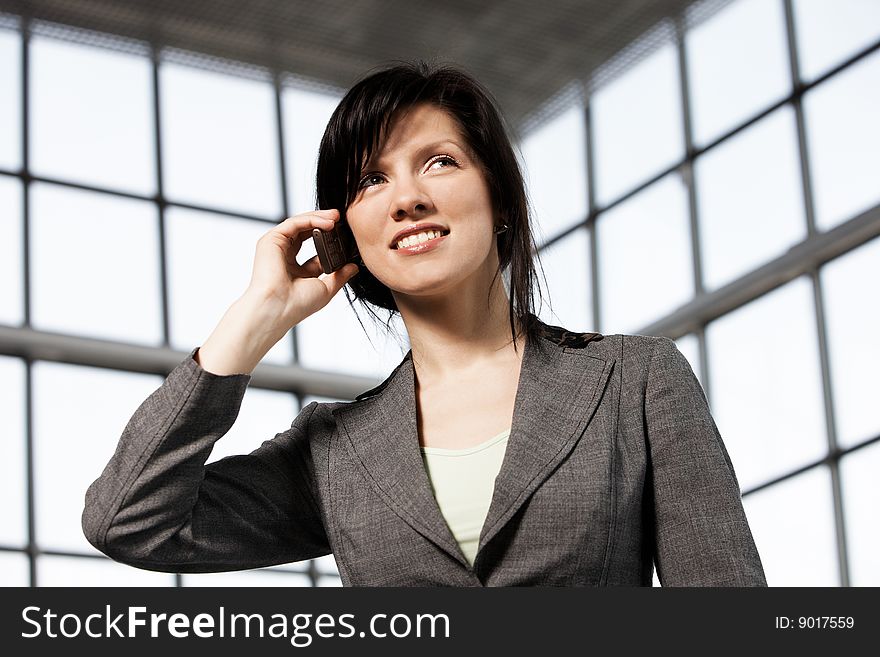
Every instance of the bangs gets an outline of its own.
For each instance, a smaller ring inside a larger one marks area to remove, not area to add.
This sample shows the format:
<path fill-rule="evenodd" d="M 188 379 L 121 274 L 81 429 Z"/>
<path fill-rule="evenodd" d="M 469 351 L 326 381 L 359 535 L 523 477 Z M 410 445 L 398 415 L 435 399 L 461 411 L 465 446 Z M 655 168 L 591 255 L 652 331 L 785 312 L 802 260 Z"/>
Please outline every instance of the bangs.
<path fill-rule="evenodd" d="M 356 197 L 362 171 L 374 153 L 379 150 L 392 124 L 398 116 L 421 102 L 431 102 L 431 80 L 426 80 L 419 76 L 412 76 L 410 80 L 389 80 L 387 84 L 377 88 L 354 87 L 341 102 L 328 126 L 327 134 L 332 136 L 332 145 L 328 154 L 331 160 L 341 164 L 345 163 L 344 171 L 339 171 L 345 192 L 343 206 L 348 207 Z"/>

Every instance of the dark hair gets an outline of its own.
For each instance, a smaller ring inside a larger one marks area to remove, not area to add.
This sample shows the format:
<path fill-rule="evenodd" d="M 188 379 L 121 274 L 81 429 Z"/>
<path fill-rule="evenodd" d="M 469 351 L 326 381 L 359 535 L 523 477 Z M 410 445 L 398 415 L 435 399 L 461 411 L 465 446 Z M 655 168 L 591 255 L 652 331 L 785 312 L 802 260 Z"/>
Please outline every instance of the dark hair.
<path fill-rule="evenodd" d="M 501 115 L 492 94 L 472 77 L 457 68 L 417 61 L 403 63 L 370 74 L 350 89 L 333 112 L 321 142 L 317 167 L 317 207 L 347 209 L 356 197 L 362 168 L 380 144 L 398 110 L 405 110 L 419 103 L 428 102 L 447 112 L 457 121 L 468 144 L 481 165 L 489 187 L 494 210 L 508 228 L 496 236 L 501 274 L 509 267 L 509 322 L 516 347 L 516 320 L 528 338 L 534 335 L 533 318 L 536 292 L 540 296 L 533 253 L 537 251 L 530 226 L 528 203 L 522 175 Z M 359 272 L 347 284 L 372 316 L 382 321 L 371 306 L 390 311 L 385 323 L 389 329 L 392 316 L 399 312 L 390 290 L 359 261 Z M 345 291 L 351 305 L 354 301 Z"/>

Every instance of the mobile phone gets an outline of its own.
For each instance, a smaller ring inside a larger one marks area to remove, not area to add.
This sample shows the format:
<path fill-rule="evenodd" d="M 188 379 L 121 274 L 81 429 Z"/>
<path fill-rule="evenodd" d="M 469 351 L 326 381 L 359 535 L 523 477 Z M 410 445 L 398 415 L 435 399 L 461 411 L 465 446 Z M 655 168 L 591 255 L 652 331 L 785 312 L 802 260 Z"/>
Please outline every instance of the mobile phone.
<path fill-rule="evenodd" d="M 317 254 L 324 273 L 329 274 L 339 269 L 349 262 L 358 262 L 359 256 L 356 241 L 343 215 L 331 230 L 326 231 L 313 227 L 312 234 Z"/>

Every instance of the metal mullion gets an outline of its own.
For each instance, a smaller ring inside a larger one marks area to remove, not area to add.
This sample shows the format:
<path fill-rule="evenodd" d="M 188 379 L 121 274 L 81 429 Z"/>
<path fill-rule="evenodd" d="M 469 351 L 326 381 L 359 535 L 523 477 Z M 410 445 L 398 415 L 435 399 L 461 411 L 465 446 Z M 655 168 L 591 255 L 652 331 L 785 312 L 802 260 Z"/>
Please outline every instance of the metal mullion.
<path fill-rule="evenodd" d="M 165 378 L 189 352 L 163 347 L 151 346 L 16 327 L 0 326 L 0 354 L 46 361 L 160 375 Z M 380 383 L 376 378 L 304 368 L 298 365 L 279 365 L 261 362 L 251 374 L 250 386 L 285 392 L 299 392 L 303 394 L 344 399 L 352 399 L 361 392 Z"/>
<path fill-rule="evenodd" d="M 687 52 L 685 36 L 686 29 L 684 18 L 680 16 L 676 22 L 676 45 L 680 81 L 681 103 L 685 144 L 685 160 L 682 166 L 683 178 L 687 188 L 694 290 L 694 296 L 698 297 L 704 295 L 702 257 L 700 243 L 699 213 L 696 183 L 696 150 L 694 144 L 690 86 L 687 71 Z M 705 325 L 701 322 L 694 332 L 697 339 L 701 383 L 707 399 L 711 400 L 710 367 Z"/>
<path fill-rule="evenodd" d="M 592 302 L 593 324 L 595 331 L 601 332 L 601 310 L 599 284 L 598 249 L 598 233 L 596 225 L 595 164 L 595 158 L 593 136 L 593 124 L 590 97 L 587 96 L 584 109 L 586 162 L 588 211 L 587 219 L 582 224 L 588 232 L 590 253 L 590 263 Z"/>
<path fill-rule="evenodd" d="M 162 143 L 161 104 L 161 89 L 159 71 L 161 63 L 161 45 L 151 41 L 152 84 L 153 90 L 154 135 L 156 173 L 156 197 L 159 238 L 160 280 L 160 292 L 162 307 L 162 323 L 163 347 L 170 348 L 170 308 L 166 240 L 167 236 L 166 210 L 168 205 L 164 190 L 164 177 Z M 174 587 L 179 588 L 183 585 L 181 573 L 174 573 Z"/>
<path fill-rule="evenodd" d="M 318 580 L 320 575 L 317 568 L 316 563 L 314 559 L 310 559 L 306 565 L 306 573 L 309 578 L 312 587 L 318 587 Z"/>
<path fill-rule="evenodd" d="M 818 267 L 812 267 L 809 274 L 812 285 L 822 381 L 828 450 L 831 457 L 829 464 L 832 483 L 832 492 L 839 571 L 841 586 L 848 587 L 850 582 L 843 496 L 839 465 L 836 425 L 831 378 L 831 372 L 824 298 Z M 800 78 L 800 69 L 792 0 L 784 0 L 784 8 L 792 88 L 792 104 L 795 112 L 804 207 L 808 238 L 817 234 L 811 172 L 803 106 L 804 86 Z"/>
<path fill-rule="evenodd" d="M 712 290 L 647 325 L 640 327 L 640 334 L 679 336 L 696 329 L 699 322 L 707 323 L 803 275 L 809 275 L 811 271 L 873 239 L 880 236 L 880 204 L 871 209 L 828 231 L 820 233 L 789 248 L 786 252 L 761 266 L 746 273 L 720 288 Z"/>
<path fill-rule="evenodd" d="M 137 193 L 103 187 L 98 185 L 46 176 L 32 174 L 29 176 L 30 182 L 38 182 L 66 188 L 129 199 L 138 201 L 151 202 L 155 200 L 155 196 L 149 196 Z"/>
<path fill-rule="evenodd" d="M 691 230 L 692 260 L 695 296 L 703 294 L 703 282 L 699 235 L 695 168 L 694 163 L 695 159 L 689 85 L 686 60 L 687 56 L 684 34 L 684 28 L 679 19 L 676 25 L 676 40 L 680 81 L 681 103 L 685 144 L 685 157 L 681 165 L 684 180 L 688 193 L 689 217 Z"/>
<path fill-rule="evenodd" d="M 830 362 L 822 285 L 818 268 L 814 269 L 810 275 L 813 289 L 815 316 L 819 346 L 819 351 L 826 422 L 826 433 L 830 457 L 829 468 L 831 473 L 833 502 L 841 586 L 846 587 L 850 586 L 848 554 L 842 486 L 839 468 L 840 464 L 836 427 L 836 418 L 834 409 Z"/>
<path fill-rule="evenodd" d="M 107 562 L 112 560 L 102 553 L 60 549 L 48 549 L 40 551 L 41 555 L 65 557 L 80 559 L 89 559 Z"/>
<path fill-rule="evenodd" d="M 33 445 L 34 439 L 34 402 L 32 369 L 34 361 L 30 358 L 25 358 L 25 423 L 26 457 L 27 517 L 28 541 L 26 550 L 29 558 L 29 578 L 31 587 L 38 587 L 36 563 L 36 558 L 39 552 L 36 540 L 36 517 L 34 484 L 35 480 L 34 451 Z"/>
<path fill-rule="evenodd" d="M 800 79 L 799 68 L 799 58 L 797 47 L 792 5 L 791 0 L 784 0 L 790 70 L 792 83 L 792 89 L 791 102 L 795 112 L 803 196 L 808 237 L 816 233 L 815 211 L 811 181 L 811 171 L 809 159 L 809 152 L 807 144 L 805 122 L 802 103 L 805 86 Z"/>
<path fill-rule="evenodd" d="M 820 75 L 808 83 L 804 83 L 802 91 L 805 92 L 821 84 L 846 69 L 871 55 L 880 48 L 880 38 L 877 41 L 857 52 Z"/>
<path fill-rule="evenodd" d="M 21 173 L 23 200 L 22 212 L 23 228 L 23 248 L 24 318 L 24 326 L 30 327 L 30 295 L 29 230 L 30 209 L 29 196 L 29 189 L 32 178 L 30 173 L 29 150 L 29 139 L 30 129 L 29 106 L 30 102 L 29 89 L 29 59 L 30 21 L 28 17 L 21 16 L 21 106 L 22 138 L 21 142 L 22 150 L 21 154 L 22 160 Z"/>
<path fill-rule="evenodd" d="M 282 90 L 281 75 L 279 71 L 272 71 L 275 106 L 278 152 L 281 202 L 282 206 L 282 220 L 290 215 L 290 202 L 286 182 L 287 175 L 286 170 L 286 156 L 284 138 L 284 132 L 282 98 Z"/>
<path fill-rule="evenodd" d="M 276 225 L 277 219 L 249 214 L 241 211 L 203 205 L 181 201 L 169 201 L 164 198 L 159 199 L 156 195 L 146 195 L 80 182 L 32 174 L 22 174 L 15 172 L 0 171 L 0 175 L 7 175 L 26 178 L 30 182 L 41 182 L 53 185 L 111 196 L 145 202 L 160 202 L 166 207 L 177 207 L 202 212 L 222 215 L 224 216 L 272 225 Z"/>
<path fill-rule="evenodd" d="M 160 295 L 162 307 L 162 346 L 170 347 L 170 314 L 169 291 L 166 241 L 167 237 L 166 222 L 166 212 L 167 203 L 164 192 L 163 162 L 160 102 L 160 82 L 159 78 L 160 54 L 159 45 L 152 43 L 151 50 L 154 126 L 154 142 L 156 186 L 156 192 L 155 201 L 157 206 L 160 283 Z"/>
<path fill-rule="evenodd" d="M 837 461 L 850 454 L 869 447 L 870 446 L 880 443 L 880 434 L 879 434 L 847 449 L 839 449 L 833 454 L 829 454 L 796 467 L 794 469 L 784 472 L 749 489 L 744 494 L 744 496 L 753 494 L 794 478 L 820 466 L 825 466 L 830 467 L 832 463 Z"/>
<path fill-rule="evenodd" d="M 291 213 L 291 207 L 287 187 L 286 151 L 285 149 L 281 73 L 277 70 L 272 71 L 275 104 L 276 124 L 277 132 L 276 136 L 278 147 L 280 186 L 283 219 L 289 217 Z M 299 364 L 299 357 L 297 327 L 293 326 L 288 333 L 291 344 L 292 354 L 292 363 Z M 306 573 L 313 588 L 317 585 L 316 568 L 313 560 L 308 560 Z M 303 397 L 295 392 L 294 397 L 299 408 L 303 408 Z"/>
<path fill-rule="evenodd" d="M 252 215 L 240 211 L 206 206 L 179 201 L 170 201 L 165 198 L 165 207 L 175 207 L 214 214 L 218 214 L 224 216 L 267 224 L 267 228 L 277 224 L 276 219 Z"/>
<path fill-rule="evenodd" d="M 29 107 L 30 103 L 29 86 L 29 76 L 30 62 L 29 54 L 31 21 L 29 16 L 21 16 L 21 40 L 22 148 L 22 183 L 23 205 L 22 210 L 23 240 L 24 326 L 30 328 L 30 299 L 31 295 L 30 276 L 30 181 L 29 142 L 30 126 Z M 29 564 L 29 587 L 38 587 L 36 559 L 38 553 L 36 529 L 34 447 L 33 379 L 32 375 L 33 359 L 27 356 L 24 360 L 25 366 L 25 416 L 27 523 L 28 539 L 26 548 Z"/>
<path fill-rule="evenodd" d="M 280 185 L 283 219 L 289 217 L 291 213 L 287 185 L 286 153 L 285 151 L 282 94 L 281 73 L 275 69 L 272 74 L 274 92 L 278 150 Z M 293 363 L 299 363 L 298 343 L 296 325 L 288 333 L 291 343 Z M 302 406 L 301 399 L 297 398 L 297 402 Z"/>

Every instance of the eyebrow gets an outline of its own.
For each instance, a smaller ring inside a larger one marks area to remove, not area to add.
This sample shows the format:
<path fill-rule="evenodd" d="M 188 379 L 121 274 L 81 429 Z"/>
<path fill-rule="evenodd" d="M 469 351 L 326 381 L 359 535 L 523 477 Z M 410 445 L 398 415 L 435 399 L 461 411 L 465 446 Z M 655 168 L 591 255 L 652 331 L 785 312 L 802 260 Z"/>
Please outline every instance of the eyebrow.
<path fill-rule="evenodd" d="M 467 149 L 463 146 L 453 139 L 442 139 L 426 145 L 420 148 L 414 153 L 414 157 L 419 157 L 429 152 L 449 144 L 455 146 L 460 150 L 467 153 Z M 384 162 L 384 158 L 380 158 L 376 159 L 372 157 L 364 166 L 362 170 L 364 172 L 372 168 L 381 168 L 381 164 Z"/>

